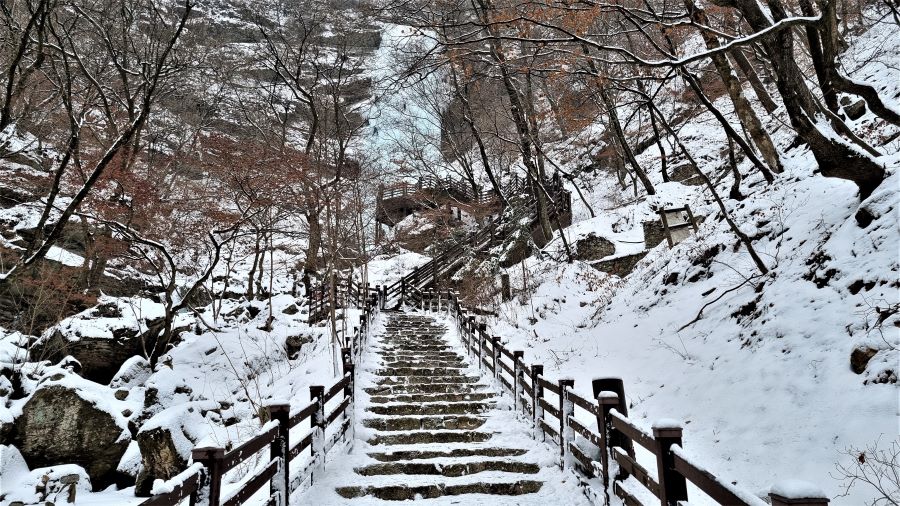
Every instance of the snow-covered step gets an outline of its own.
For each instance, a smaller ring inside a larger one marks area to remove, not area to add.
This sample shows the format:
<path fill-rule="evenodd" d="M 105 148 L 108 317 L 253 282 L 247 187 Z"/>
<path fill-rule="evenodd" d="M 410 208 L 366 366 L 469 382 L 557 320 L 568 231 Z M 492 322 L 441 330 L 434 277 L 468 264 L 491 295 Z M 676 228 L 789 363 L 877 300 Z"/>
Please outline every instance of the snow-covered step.
<path fill-rule="evenodd" d="M 432 393 L 406 394 L 374 395 L 368 400 L 372 403 L 423 403 L 443 401 L 448 402 L 475 401 L 491 399 L 495 396 L 493 393 L 485 392 L 471 392 L 451 393 Z"/>
<path fill-rule="evenodd" d="M 476 382 L 462 384 L 458 382 L 448 383 L 433 382 L 412 384 L 411 383 L 396 383 L 375 387 L 365 388 L 364 390 L 367 394 L 372 395 L 410 394 L 419 393 L 465 393 L 479 391 L 487 388 L 486 385 L 474 383 Z"/>
<path fill-rule="evenodd" d="M 362 423 L 365 427 L 383 431 L 437 430 L 470 430 L 478 428 L 485 424 L 485 419 L 471 416 L 405 416 L 401 417 L 388 417 L 368 418 Z"/>
<path fill-rule="evenodd" d="M 378 433 L 367 442 L 372 445 L 399 445 L 418 444 L 441 443 L 459 443 L 482 442 L 488 441 L 493 437 L 493 433 L 467 430 L 459 431 L 448 431 L 413 431 L 391 432 Z"/>
<path fill-rule="evenodd" d="M 529 450 L 518 448 L 502 448 L 487 446 L 467 446 L 469 447 L 453 448 L 451 449 L 445 448 L 434 450 L 400 450 L 388 452 L 376 452 L 368 453 L 368 456 L 375 460 L 382 462 L 439 459 L 464 458 L 471 457 L 486 458 L 509 457 L 520 456 L 526 454 Z"/>
<path fill-rule="evenodd" d="M 492 408 L 494 404 L 490 402 L 435 402 L 431 403 L 389 404 L 370 405 L 366 410 L 375 414 L 400 416 L 411 415 L 433 415 L 456 414 L 471 414 L 480 413 Z"/>
<path fill-rule="evenodd" d="M 459 376 L 467 367 L 460 365 L 456 365 L 452 367 L 446 366 L 437 368 L 431 367 L 393 367 L 380 369 L 376 371 L 376 375 L 392 377 L 397 376 Z"/>
<path fill-rule="evenodd" d="M 539 491 L 543 485 L 543 482 L 534 480 L 517 480 L 519 481 L 496 482 L 478 482 L 458 484 L 400 485 L 340 487 L 336 491 L 344 498 L 355 498 L 370 496 L 386 500 L 406 500 L 429 499 L 447 496 L 457 496 L 467 494 L 518 495 L 533 493 Z"/>
<path fill-rule="evenodd" d="M 512 460 L 482 460 L 471 462 L 395 462 L 374 464 L 356 469 L 357 473 L 364 476 L 401 474 L 414 475 L 439 475 L 449 477 L 465 476 L 487 472 L 502 472 L 522 474 L 537 474 L 541 469 L 537 464 Z"/>
<path fill-rule="evenodd" d="M 466 366 L 462 359 L 458 357 L 454 359 L 449 358 L 439 359 L 432 358 L 420 360 L 413 360 L 409 358 L 393 359 L 383 359 L 381 364 L 385 367 L 396 368 L 427 368 L 442 367 L 457 368 Z"/>
<path fill-rule="evenodd" d="M 482 379 L 474 376 L 464 376 L 444 375 L 442 376 L 425 376 L 393 377 L 384 377 L 377 383 L 380 385 L 393 385 L 416 384 L 447 383 L 453 384 L 456 383 L 477 383 Z"/>

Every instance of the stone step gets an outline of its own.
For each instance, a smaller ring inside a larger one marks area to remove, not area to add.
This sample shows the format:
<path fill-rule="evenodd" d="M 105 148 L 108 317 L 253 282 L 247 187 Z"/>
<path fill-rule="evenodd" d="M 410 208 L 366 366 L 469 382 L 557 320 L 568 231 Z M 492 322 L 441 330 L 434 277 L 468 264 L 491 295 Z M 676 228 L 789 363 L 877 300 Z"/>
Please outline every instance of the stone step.
<path fill-rule="evenodd" d="M 455 353 L 450 353 L 434 355 L 428 355 L 408 353 L 390 355 L 381 353 L 381 362 L 386 364 L 391 363 L 404 363 L 417 364 L 423 362 L 445 362 L 449 364 L 465 364 L 465 361 L 460 356 Z"/>
<path fill-rule="evenodd" d="M 439 402 L 451 402 L 474 401 L 487 400 L 495 397 L 495 394 L 486 392 L 469 392 L 465 393 L 445 393 L 423 394 L 407 394 L 381 395 L 372 395 L 369 400 L 372 403 L 380 404 L 396 402 L 399 403 L 416 403 Z"/>
<path fill-rule="evenodd" d="M 471 383 L 464 383 L 460 382 L 446 383 L 435 382 L 431 383 L 396 383 L 367 388 L 363 390 L 368 394 L 381 396 L 398 394 L 402 395 L 427 393 L 431 394 L 454 393 L 470 393 L 486 389 L 486 385 Z"/>
<path fill-rule="evenodd" d="M 384 500 L 395 500 L 399 501 L 436 498 L 446 496 L 455 496 L 467 494 L 484 494 L 513 496 L 539 492 L 542 486 L 543 482 L 532 480 L 519 480 L 517 481 L 488 483 L 484 482 L 457 484 L 436 484 L 418 485 L 361 486 L 343 487 L 336 489 L 338 494 L 348 499 L 369 496 Z"/>
<path fill-rule="evenodd" d="M 379 376 L 390 377 L 407 376 L 405 377 L 416 376 L 459 376 L 466 368 L 462 367 L 452 368 L 445 367 L 435 368 L 413 367 L 399 367 L 395 368 L 386 368 L 377 370 L 375 374 Z"/>
<path fill-rule="evenodd" d="M 460 376 L 446 375 L 444 376 L 418 376 L 396 377 L 384 377 L 376 384 L 380 385 L 396 385 L 419 384 L 441 383 L 460 384 L 473 384 L 479 382 L 480 378 L 472 376 Z"/>
<path fill-rule="evenodd" d="M 363 421 L 363 426 L 381 431 L 404 431 L 427 430 L 472 430 L 480 427 L 485 423 L 485 419 L 471 416 L 398 416 L 379 418 L 368 418 Z"/>
<path fill-rule="evenodd" d="M 394 349 L 404 349 L 411 352 L 420 354 L 421 356 L 426 357 L 432 352 L 437 351 L 452 351 L 453 349 L 450 345 L 436 340 L 394 340 L 386 343 Z"/>
<path fill-rule="evenodd" d="M 400 360 L 382 359 L 381 365 L 388 368 L 402 368 L 406 367 L 417 368 L 450 368 L 452 369 L 467 368 L 467 364 L 461 360 L 450 360 L 430 359 L 426 358 L 419 360 Z"/>
<path fill-rule="evenodd" d="M 391 353 L 398 353 L 417 354 L 421 356 L 426 356 L 430 353 L 435 352 L 451 352 L 454 350 L 451 346 L 444 344 L 430 344 L 428 345 L 403 345 L 391 346 L 387 348 L 381 348 L 381 351 Z"/>
<path fill-rule="evenodd" d="M 403 474 L 408 475 L 439 475 L 449 477 L 460 477 L 485 472 L 502 472 L 522 474 L 537 474 L 540 470 L 540 466 L 532 463 L 508 460 L 489 460 L 477 462 L 396 462 L 375 464 L 355 469 L 356 473 L 364 476 L 391 475 Z"/>
<path fill-rule="evenodd" d="M 441 444 L 452 443 L 463 443 L 484 442 L 489 440 L 493 435 L 492 433 L 466 430 L 464 431 L 417 431 L 390 433 L 379 433 L 367 441 L 373 446 L 382 445 L 403 445 L 441 443 Z"/>
<path fill-rule="evenodd" d="M 369 453 L 368 456 L 380 462 L 388 462 L 433 459 L 474 457 L 514 457 L 524 455 L 528 450 L 516 448 L 480 447 L 473 447 L 469 448 L 457 448 L 449 450 L 431 451 L 407 450 L 381 453 Z"/>
<path fill-rule="evenodd" d="M 366 411 L 381 415 L 403 416 L 416 415 L 470 414 L 475 414 L 484 412 L 493 407 L 493 404 L 488 402 L 456 402 L 452 403 L 396 404 L 372 405 L 366 408 Z"/>

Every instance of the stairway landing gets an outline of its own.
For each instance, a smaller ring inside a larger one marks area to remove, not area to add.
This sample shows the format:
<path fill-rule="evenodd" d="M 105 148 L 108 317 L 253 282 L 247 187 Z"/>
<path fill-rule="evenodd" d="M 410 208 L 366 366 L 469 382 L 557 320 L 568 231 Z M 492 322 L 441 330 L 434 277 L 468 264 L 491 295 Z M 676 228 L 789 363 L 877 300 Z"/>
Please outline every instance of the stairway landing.
<path fill-rule="evenodd" d="M 581 491 L 574 474 L 559 470 L 557 453 L 549 446 L 533 439 L 531 427 L 517 418 L 507 397 L 501 397 L 457 349 L 460 345 L 453 329 L 429 316 L 415 313 L 394 313 L 385 316 L 384 328 L 376 336 L 357 373 L 356 439 L 350 452 L 327 463 L 324 474 L 309 490 L 294 496 L 292 504 L 329 505 L 388 503 L 409 499 L 432 504 L 537 505 L 564 504 L 573 506 L 590 504 Z"/>

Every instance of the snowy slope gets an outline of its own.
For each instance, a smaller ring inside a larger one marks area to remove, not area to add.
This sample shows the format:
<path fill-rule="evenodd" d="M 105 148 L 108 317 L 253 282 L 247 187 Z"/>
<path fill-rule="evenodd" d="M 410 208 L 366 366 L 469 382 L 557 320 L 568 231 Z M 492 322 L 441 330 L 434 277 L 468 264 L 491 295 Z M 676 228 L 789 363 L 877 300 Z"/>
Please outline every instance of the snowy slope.
<path fill-rule="evenodd" d="M 900 235 L 900 155 L 896 139 L 882 146 L 889 177 L 874 195 L 860 203 L 854 185 L 814 174 L 815 164 L 806 148 L 788 148 L 793 136 L 781 131 L 773 138 L 786 153 L 785 170 L 770 188 L 752 174 L 745 184 L 746 200 L 729 204 L 735 220 L 750 237 L 771 273 L 761 277 L 703 188 L 668 184 L 665 193 L 689 204 L 696 215 L 707 217 L 697 234 L 671 249 L 657 245 L 625 280 L 598 272 L 581 262 L 560 266 L 555 262 L 528 259 L 525 277 L 520 266 L 508 270 L 519 297 L 501 306 L 501 316 L 488 325 L 515 349 L 525 349 L 526 362 L 545 364 L 548 377 L 573 376 L 577 390 L 591 395 L 590 379 L 601 377 L 624 377 L 632 417 L 648 426 L 660 417 L 680 419 L 685 425 L 685 450 L 716 473 L 763 496 L 772 484 L 784 478 L 799 478 L 823 486 L 834 504 L 861 505 L 875 498 L 873 489 L 858 483 L 847 492 L 836 463 L 852 463 L 867 444 L 888 445 L 898 437 L 898 392 L 896 381 L 900 366 L 898 320 L 896 314 L 877 325 L 878 312 L 898 303 Z M 598 217 L 590 220 L 584 206 L 574 198 L 581 221 L 565 232 L 573 240 L 592 230 L 620 244 L 622 238 L 640 237 L 640 221 L 653 218 L 647 198 L 628 205 L 613 182 L 597 182 L 587 196 Z M 700 113 L 682 128 L 690 150 L 712 170 L 724 140 L 717 129 L 705 128 L 712 116 Z M 885 69 L 896 68 L 898 55 L 890 49 L 860 68 L 859 73 L 893 90 L 899 81 Z M 900 47 L 900 33 L 884 24 L 857 40 L 852 52 L 863 59 L 865 47 Z M 858 346 L 879 350 L 861 375 L 850 370 L 850 354 Z M 870 128 L 871 142 L 881 143 L 897 131 L 889 127 Z M 862 207 L 876 218 L 864 229 L 855 218 Z M 658 153 L 652 147 L 640 157 L 649 168 Z M 858 126 L 877 124 L 869 114 L 858 121 Z M 718 190 L 726 196 L 730 179 L 727 175 Z M 726 98 L 716 104 L 730 111 Z"/>

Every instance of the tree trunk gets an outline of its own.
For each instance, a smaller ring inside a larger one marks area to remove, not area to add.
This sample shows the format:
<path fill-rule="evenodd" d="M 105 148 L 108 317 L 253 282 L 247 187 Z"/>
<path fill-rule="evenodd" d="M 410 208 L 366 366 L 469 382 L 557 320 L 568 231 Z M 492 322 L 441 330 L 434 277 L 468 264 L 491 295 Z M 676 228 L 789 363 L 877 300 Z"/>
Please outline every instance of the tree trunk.
<path fill-rule="evenodd" d="M 884 179 L 885 171 L 875 160 L 846 143 L 833 132 L 826 134 L 821 128 L 829 128 L 824 122 L 824 118 L 814 119 L 818 114 L 815 100 L 806 84 L 805 79 L 794 58 L 793 32 L 785 29 L 776 32 L 762 40 L 771 58 L 777 85 L 792 125 L 799 135 L 809 146 L 824 176 L 850 180 L 858 186 L 861 198 L 867 198 Z M 750 25 L 756 32 L 768 29 L 773 25 L 769 17 L 756 0 L 716 0 L 715 4 L 738 7 Z M 768 0 L 770 11 L 775 22 L 785 19 L 787 15 L 779 0 Z"/>
<path fill-rule="evenodd" d="M 823 19 L 820 27 L 821 37 L 821 62 L 826 84 L 823 88 L 823 93 L 826 89 L 854 94 L 863 98 L 866 102 L 870 110 L 884 120 L 900 127 L 900 113 L 883 102 L 879 94 L 875 88 L 865 83 L 850 80 L 840 73 L 837 67 L 837 59 L 839 51 L 839 34 L 837 26 L 836 0 L 818 0 Z M 810 0 L 800 0 L 801 7 L 813 12 Z M 804 9 L 804 15 L 811 16 Z"/>
<path fill-rule="evenodd" d="M 322 232 L 318 212 L 308 212 L 306 216 L 308 223 L 308 243 L 305 264 L 306 270 L 316 272 L 319 267 L 319 263 L 318 259 L 321 246 Z"/>
<path fill-rule="evenodd" d="M 778 106 L 766 88 L 755 69 L 744 53 L 741 48 L 737 48 L 729 53 L 730 55 L 749 82 L 754 92 L 764 109 L 770 114 L 774 113 Z"/>
<path fill-rule="evenodd" d="M 748 134 L 762 155 L 771 170 L 778 173 L 783 172 L 783 167 L 775 147 L 749 102 L 744 95 L 739 81 L 733 73 L 732 68 L 725 54 L 714 54 L 711 58 L 735 108 L 735 112 Z M 683 0 L 692 20 L 703 26 L 709 25 L 709 20 L 705 11 L 697 6 L 694 0 Z M 701 31 L 703 38 L 708 49 L 712 50 L 719 47 L 719 41 L 709 32 Z"/>

